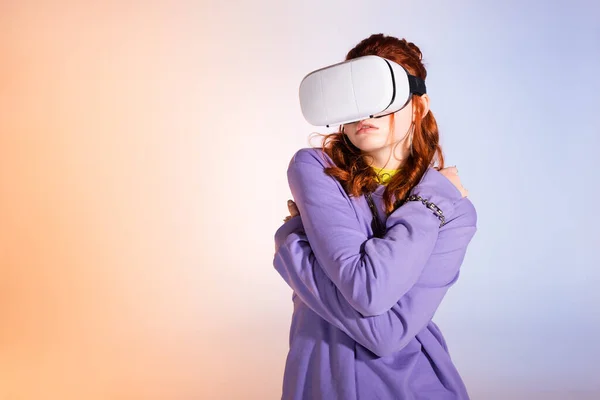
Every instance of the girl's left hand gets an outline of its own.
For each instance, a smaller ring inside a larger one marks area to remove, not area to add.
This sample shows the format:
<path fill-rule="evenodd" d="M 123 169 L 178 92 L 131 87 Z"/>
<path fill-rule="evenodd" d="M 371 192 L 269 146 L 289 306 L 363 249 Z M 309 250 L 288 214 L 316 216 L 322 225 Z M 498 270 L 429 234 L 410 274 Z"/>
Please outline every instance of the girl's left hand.
<path fill-rule="evenodd" d="M 299 211 L 294 201 L 292 200 L 288 200 L 287 205 L 288 205 L 288 209 L 290 213 L 290 215 L 284 218 L 284 222 L 286 222 L 290 220 L 292 218 L 299 215 Z"/>

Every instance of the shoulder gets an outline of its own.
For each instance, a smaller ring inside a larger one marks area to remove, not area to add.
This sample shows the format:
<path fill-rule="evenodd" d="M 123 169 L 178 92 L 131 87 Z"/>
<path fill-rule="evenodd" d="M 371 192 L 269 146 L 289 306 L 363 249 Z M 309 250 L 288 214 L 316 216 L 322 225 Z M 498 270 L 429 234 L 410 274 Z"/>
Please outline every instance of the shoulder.
<path fill-rule="evenodd" d="M 476 226 L 477 222 L 477 212 L 475 206 L 469 198 L 463 197 L 461 193 L 451 181 L 443 174 L 434 167 L 429 167 L 424 174 L 418 186 L 433 188 L 435 188 L 436 192 L 450 200 L 454 208 L 453 217 L 452 215 L 451 220 L 461 220 L 460 224 L 472 226 Z"/>
<path fill-rule="evenodd" d="M 462 194 L 448 178 L 435 168 L 430 166 L 426 170 L 417 186 L 431 188 L 435 188 L 435 191 L 447 198 L 454 204 L 462 198 Z"/>
<path fill-rule="evenodd" d="M 302 148 L 295 153 L 292 157 L 289 164 L 290 167 L 297 164 L 307 164 L 324 168 L 333 165 L 331 158 L 320 148 Z"/>
<path fill-rule="evenodd" d="M 320 196 L 327 196 L 328 193 L 337 195 L 342 194 L 343 197 L 348 197 L 339 181 L 325 172 L 325 168 L 335 165 L 331 158 L 320 148 L 302 148 L 295 153 L 291 159 L 287 170 L 288 182 L 293 189 L 316 193 Z"/>
<path fill-rule="evenodd" d="M 288 177 L 297 176 L 309 176 L 313 179 L 320 178 L 331 180 L 334 179 L 325 173 L 325 168 L 328 167 L 335 165 L 334 164 L 330 157 L 320 148 L 302 148 L 293 155 L 288 166 Z"/>
<path fill-rule="evenodd" d="M 477 211 L 472 201 L 468 197 L 464 197 L 455 203 L 455 211 L 453 216 L 448 222 L 452 221 L 452 225 L 456 227 L 463 226 L 476 227 L 478 218 Z"/>

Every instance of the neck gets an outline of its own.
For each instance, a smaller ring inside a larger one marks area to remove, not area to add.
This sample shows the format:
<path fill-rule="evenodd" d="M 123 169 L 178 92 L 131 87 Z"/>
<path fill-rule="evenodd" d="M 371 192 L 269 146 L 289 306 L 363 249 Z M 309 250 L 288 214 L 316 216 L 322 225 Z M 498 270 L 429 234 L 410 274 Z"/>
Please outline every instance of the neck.
<path fill-rule="evenodd" d="M 403 162 L 407 158 L 408 152 L 400 146 L 395 146 L 395 150 L 393 146 L 387 146 L 382 148 L 372 151 L 366 153 L 372 160 L 372 166 L 377 168 L 381 168 L 391 170 L 395 170 L 399 169 Z"/>

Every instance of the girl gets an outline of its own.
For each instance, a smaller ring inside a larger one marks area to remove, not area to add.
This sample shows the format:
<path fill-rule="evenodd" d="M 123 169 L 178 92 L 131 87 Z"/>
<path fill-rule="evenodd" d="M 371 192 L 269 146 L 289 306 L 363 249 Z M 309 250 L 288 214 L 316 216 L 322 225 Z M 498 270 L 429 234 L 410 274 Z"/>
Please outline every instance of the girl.
<path fill-rule="evenodd" d="M 290 188 L 295 201 L 289 201 L 290 215 L 275 234 L 274 267 L 293 290 L 294 307 L 283 384 L 282 399 L 339 400 L 364 399 L 468 399 L 467 390 L 451 359 L 444 338 L 432 319 L 447 290 L 456 282 L 468 245 L 476 231 L 477 213 L 458 177 L 456 168 L 445 168 L 435 119 L 429 108 L 429 96 L 413 95 L 409 103 L 397 113 L 341 126 L 339 132 L 327 135 L 321 147 L 300 149 L 293 157 L 287 171 Z M 426 74 L 419 48 L 406 40 L 377 34 L 362 41 L 348 53 L 346 60 L 368 55 L 384 57 L 402 65 L 409 73 L 425 80 Z"/>

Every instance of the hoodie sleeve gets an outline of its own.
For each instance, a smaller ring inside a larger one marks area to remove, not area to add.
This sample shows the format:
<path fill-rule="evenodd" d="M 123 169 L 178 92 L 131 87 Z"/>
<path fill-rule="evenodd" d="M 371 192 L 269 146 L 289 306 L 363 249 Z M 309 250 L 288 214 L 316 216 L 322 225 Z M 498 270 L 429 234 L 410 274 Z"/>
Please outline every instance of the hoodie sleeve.
<path fill-rule="evenodd" d="M 350 199 L 338 181 L 324 172 L 326 154 L 319 150 L 306 148 L 297 152 L 292 159 L 287 170 L 289 186 L 300 213 L 304 230 L 317 262 L 348 303 L 365 317 L 382 314 L 391 308 L 415 283 L 430 256 L 438 236 L 440 221 L 434 213 L 420 202 L 408 202 L 397 209 L 386 220 L 386 235 L 382 238 L 370 238 L 360 224 Z M 410 194 L 417 194 L 433 202 L 442 210 L 447 221 L 451 220 L 456 203 L 463 197 L 453 184 L 437 170 L 429 168 Z"/>
<path fill-rule="evenodd" d="M 326 275 L 314 254 L 303 230 L 301 216 L 296 217 L 283 226 L 276 234 L 278 245 L 274 260 L 274 266 L 277 271 L 305 304 L 322 318 L 343 331 L 354 340 L 380 357 L 392 354 L 402 349 L 429 323 L 447 291 L 458 278 L 459 270 L 464 258 L 469 244 L 476 231 L 476 212 L 471 202 L 465 198 L 461 203 L 459 209 L 460 215 L 444 227 L 422 272 L 416 283 L 387 311 L 380 315 L 364 317 L 342 296 L 339 289 Z"/>

